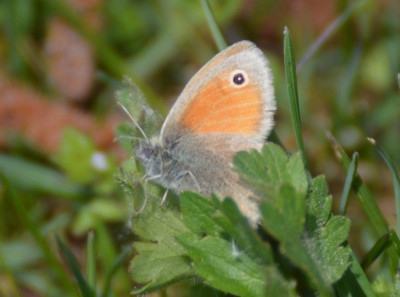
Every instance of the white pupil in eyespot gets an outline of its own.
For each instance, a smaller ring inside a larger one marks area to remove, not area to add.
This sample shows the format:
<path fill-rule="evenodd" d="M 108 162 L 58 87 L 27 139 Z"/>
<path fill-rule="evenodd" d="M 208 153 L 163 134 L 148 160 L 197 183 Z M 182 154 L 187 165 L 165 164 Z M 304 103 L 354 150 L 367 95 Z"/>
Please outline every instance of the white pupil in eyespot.
<path fill-rule="evenodd" d="M 237 85 L 241 85 L 245 82 L 245 78 L 243 74 L 242 73 L 238 73 L 234 75 L 233 78 L 233 82 Z"/>

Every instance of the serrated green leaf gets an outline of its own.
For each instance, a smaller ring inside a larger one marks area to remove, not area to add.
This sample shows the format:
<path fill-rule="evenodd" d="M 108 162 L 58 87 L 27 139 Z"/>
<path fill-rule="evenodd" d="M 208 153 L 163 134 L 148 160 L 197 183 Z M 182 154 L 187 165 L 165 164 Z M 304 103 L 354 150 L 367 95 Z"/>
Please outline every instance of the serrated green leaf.
<path fill-rule="evenodd" d="M 323 229 L 322 229 L 328 238 L 329 235 L 330 240 L 334 241 L 337 243 L 343 243 L 347 238 L 347 234 L 349 233 L 350 229 L 350 223 L 349 219 L 343 216 L 334 216 L 328 221 Z"/>
<path fill-rule="evenodd" d="M 316 253 L 316 257 L 320 260 L 323 267 L 324 274 L 323 274 L 325 281 L 331 284 L 338 280 L 343 274 L 347 268 L 351 264 L 350 260 L 350 249 L 340 246 L 346 239 L 350 229 L 350 223 L 347 218 L 340 216 L 335 216 L 328 221 L 325 227 L 319 228 L 319 236 L 313 240 Z"/>
<path fill-rule="evenodd" d="M 348 236 L 349 228 L 349 222 L 346 218 L 331 216 L 331 207 L 332 197 L 328 195 L 328 189 L 325 178 L 321 177 L 311 180 L 311 191 L 308 191 L 309 186 L 306 171 L 299 155 L 295 154 L 289 157 L 280 147 L 274 144 L 267 143 L 260 154 L 256 152 L 242 153 L 235 161 L 236 167 L 244 181 L 262 196 L 262 201 L 260 208 L 264 222 L 265 229 L 279 241 L 281 252 L 306 274 L 310 284 L 323 296 L 333 296 L 331 285 L 341 277 L 350 264 L 350 249 L 341 246 Z"/>
<path fill-rule="evenodd" d="M 288 159 L 286 152 L 282 148 L 277 145 L 272 143 L 268 143 L 268 144 L 264 146 L 261 153 L 262 155 L 262 163 L 265 167 L 267 169 L 267 173 L 270 180 L 275 182 L 282 181 L 285 173 L 286 164 Z"/>
<path fill-rule="evenodd" d="M 221 235 L 221 233 L 228 233 L 240 249 L 244 250 L 258 263 L 270 264 L 272 261 L 272 255 L 269 246 L 258 237 L 253 227 L 250 227 L 247 220 L 240 212 L 235 202 L 230 198 L 224 199 L 222 203 L 216 196 L 211 199 L 195 193 L 189 192 L 184 192 L 180 198 L 182 212 L 184 221 L 189 228 L 195 233 L 199 235 L 207 234 L 208 235 Z"/>
<path fill-rule="evenodd" d="M 193 272 L 190 265 L 190 261 L 185 251 L 179 244 L 173 245 L 169 245 L 164 242 L 158 244 L 141 242 L 137 242 L 133 245 L 138 254 L 132 261 L 130 267 L 131 271 L 131 275 L 134 281 L 139 284 L 146 284 L 144 287 L 133 290 L 133 293 L 138 294 L 145 291 L 147 292 L 159 289 L 170 284 L 172 282 L 181 280 L 187 277 L 193 276 Z"/>
<path fill-rule="evenodd" d="M 243 178 L 255 182 L 257 181 L 263 183 L 264 180 L 268 178 L 267 171 L 266 173 L 266 168 L 264 165 L 264 161 L 262 157 L 259 152 L 255 151 L 248 152 L 240 152 L 235 155 L 233 160 L 236 168 L 241 172 Z"/>
<path fill-rule="evenodd" d="M 296 188 L 298 194 L 302 194 L 305 196 L 307 193 L 308 188 L 308 184 L 306 172 L 305 172 L 303 163 L 299 154 L 295 154 L 291 155 L 288 161 L 287 165 L 285 169 L 285 174 L 283 178 L 283 180 L 289 183 Z"/>
<path fill-rule="evenodd" d="M 180 197 L 180 202 L 181 210 L 183 215 L 183 219 L 188 228 L 192 230 L 194 233 L 199 234 L 206 233 L 210 235 L 215 235 L 222 232 L 222 228 L 217 224 L 215 222 L 213 218 L 217 212 L 217 208 L 220 204 L 219 200 L 207 198 L 199 194 L 191 192 L 184 192 Z"/>
<path fill-rule="evenodd" d="M 333 296 L 332 290 L 327 283 L 324 278 L 325 271 L 323 270 L 318 258 L 310 252 L 311 250 L 306 242 L 305 242 L 295 238 L 282 242 L 281 249 L 282 254 L 286 256 L 297 266 L 301 268 L 304 273 L 308 276 L 310 284 L 319 292 L 321 296 Z"/>
<path fill-rule="evenodd" d="M 188 233 L 177 236 L 177 240 L 185 247 L 193 261 L 194 267 L 196 271 L 208 284 L 220 290 L 239 296 L 292 296 L 291 288 L 280 276 L 277 270 L 272 266 L 263 268 L 246 255 L 242 253 L 237 254 L 233 252 L 231 244 L 221 238 L 209 236 L 201 238 L 192 233 Z"/>
<path fill-rule="evenodd" d="M 265 227 L 274 237 L 281 241 L 290 240 L 294 238 L 300 238 L 303 231 L 305 212 L 305 202 L 304 197 L 300 197 L 292 186 L 284 184 L 280 188 L 275 202 L 265 202 L 260 205 L 261 212 L 263 216 Z"/>
<path fill-rule="evenodd" d="M 224 227 L 224 231 L 228 233 L 236 242 L 240 248 L 247 252 L 252 259 L 258 263 L 271 264 L 273 259 L 272 252 L 269 244 L 263 242 L 256 233 L 253 226 L 250 226 L 246 218 L 241 214 L 239 209 L 234 200 L 230 198 L 225 198 L 222 204 L 222 211 L 227 219 L 223 220 L 218 218 L 215 219 L 220 225 Z"/>
<path fill-rule="evenodd" d="M 267 143 L 263 148 L 261 154 L 257 151 L 247 152 L 241 152 L 235 156 L 234 161 L 235 167 L 240 173 L 243 180 L 258 193 L 266 198 L 276 196 L 276 192 L 279 186 L 284 182 L 288 183 L 297 189 L 304 196 L 306 195 L 308 187 L 307 177 L 299 154 L 294 154 L 289 158 L 284 150 L 279 146 L 273 143 Z"/>
<path fill-rule="evenodd" d="M 312 180 L 312 191 L 309 201 L 308 199 L 307 223 L 310 239 L 307 239 L 307 249 L 317 263 L 319 263 L 319 268 L 322 272 L 325 283 L 332 284 L 342 276 L 351 263 L 350 261 L 350 249 L 346 247 L 341 246 L 344 242 L 349 234 L 350 224 L 349 220 L 342 216 L 334 216 L 330 214 L 330 210 L 332 198 L 328 193 L 327 184 L 324 177 L 320 176 Z"/>
<path fill-rule="evenodd" d="M 145 286 L 132 290 L 136 294 L 156 290 L 182 279 L 193 276 L 193 272 L 186 252 L 180 244 L 175 241 L 175 236 L 189 231 L 179 217 L 177 212 L 167 208 L 159 206 L 158 201 L 149 201 L 144 211 L 132 220 L 132 227 L 135 233 L 148 242 L 138 242 L 134 243 L 134 247 L 138 254 L 133 259 L 130 265 L 130 269 L 133 280 L 139 284 L 145 284 Z"/>
<path fill-rule="evenodd" d="M 319 227 L 325 223 L 328 218 L 330 214 L 332 201 L 332 197 L 328 193 L 328 186 L 326 180 L 323 176 L 318 176 L 312 180 L 311 185 L 311 194 L 307 202 L 307 213 L 306 222 L 308 230 L 311 234 Z"/>

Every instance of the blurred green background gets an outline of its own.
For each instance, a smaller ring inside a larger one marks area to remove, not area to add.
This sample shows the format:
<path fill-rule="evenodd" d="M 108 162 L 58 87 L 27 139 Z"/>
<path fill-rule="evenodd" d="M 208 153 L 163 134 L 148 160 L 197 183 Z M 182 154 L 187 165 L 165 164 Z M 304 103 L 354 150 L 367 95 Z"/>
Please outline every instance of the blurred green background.
<path fill-rule="evenodd" d="M 123 248 L 129 248 L 133 237 L 127 222 L 132 212 L 128 193 L 123 193 L 115 178 L 120 163 L 131 157 L 114 140 L 114 129 L 120 123 L 128 121 L 115 103 L 115 91 L 120 89 L 123 76 L 128 76 L 142 89 L 150 106 L 164 116 L 173 102 L 192 75 L 217 52 L 200 1 L 168 0 L 141 1 L 137 0 L 2 0 L 0 6 L 0 171 L 4 173 L 11 186 L 7 187 L 0 181 L 0 296 L 79 296 L 61 258 L 53 235 L 57 234 L 67 243 L 81 264 L 85 262 L 85 236 L 89 230 L 95 230 L 98 252 L 98 284 L 104 280 L 106 272 Z M 278 108 L 275 130 L 288 151 L 295 151 L 296 147 L 289 110 L 283 65 L 283 30 L 286 25 L 291 32 L 297 61 L 301 66 L 298 70 L 302 120 L 306 150 L 313 175 L 326 174 L 337 208 L 345 177 L 325 134 L 329 129 L 350 154 L 357 150 L 360 154 L 359 173 L 374 194 L 388 221 L 394 226 L 395 218 L 392 177 L 373 146 L 366 141 L 366 137 L 373 137 L 389 153 L 395 165 L 400 166 L 400 92 L 398 74 L 400 70 L 400 2 L 396 0 L 367 0 L 361 1 L 327 0 L 270 1 L 254 0 L 215 0 L 210 3 L 222 31 L 229 44 L 245 39 L 251 40 L 264 50 L 273 70 Z M 352 221 L 351 244 L 361 257 L 374 240 L 357 200 L 352 196 L 349 215 Z M 125 264 L 113 280 L 110 296 L 127 295 L 132 286 Z M 309 59 L 304 59 L 319 42 L 319 46 Z"/>

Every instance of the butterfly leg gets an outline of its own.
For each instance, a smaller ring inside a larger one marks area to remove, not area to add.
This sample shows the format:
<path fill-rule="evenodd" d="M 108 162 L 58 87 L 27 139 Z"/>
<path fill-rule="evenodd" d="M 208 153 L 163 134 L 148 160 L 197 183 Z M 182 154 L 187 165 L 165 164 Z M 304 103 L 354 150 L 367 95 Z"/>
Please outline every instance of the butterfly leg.
<path fill-rule="evenodd" d="M 196 178 L 193 173 L 189 170 L 186 171 L 181 175 L 177 178 L 177 180 L 185 176 L 185 175 L 189 175 L 190 177 L 193 181 L 194 182 L 197 189 L 197 192 L 201 193 L 201 189 L 199 183 L 198 183 Z"/>
<path fill-rule="evenodd" d="M 150 178 L 145 178 L 145 176 L 140 179 L 141 180 L 139 181 L 144 180 L 144 200 L 141 206 L 138 211 L 135 212 L 132 217 L 133 218 L 142 213 L 145 208 L 146 205 L 149 198 L 148 199 L 148 194 L 147 189 L 148 189 L 147 185 L 148 181 L 150 181 L 158 178 L 162 176 L 158 175 L 157 175 Z"/>

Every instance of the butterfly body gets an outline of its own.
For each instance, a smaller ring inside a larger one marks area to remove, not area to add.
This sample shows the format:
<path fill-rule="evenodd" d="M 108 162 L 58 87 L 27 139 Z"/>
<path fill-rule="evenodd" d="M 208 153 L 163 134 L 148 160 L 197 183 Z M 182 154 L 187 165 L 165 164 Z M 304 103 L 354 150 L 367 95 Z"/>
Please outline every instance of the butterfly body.
<path fill-rule="evenodd" d="M 146 178 L 178 193 L 189 190 L 209 196 L 214 193 L 222 199 L 228 196 L 234 199 L 242 211 L 254 225 L 259 219 L 256 195 L 242 184 L 232 165 L 232 158 L 238 151 L 260 150 L 273 126 L 273 115 L 276 109 L 272 84 L 272 78 L 267 61 L 261 50 L 248 41 L 242 41 L 231 46 L 217 55 L 196 74 L 187 85 L 171 109 L 163 125 L 159 136 L 139 144 L 136 150 L 136 156 L 146 169 Z"/>

